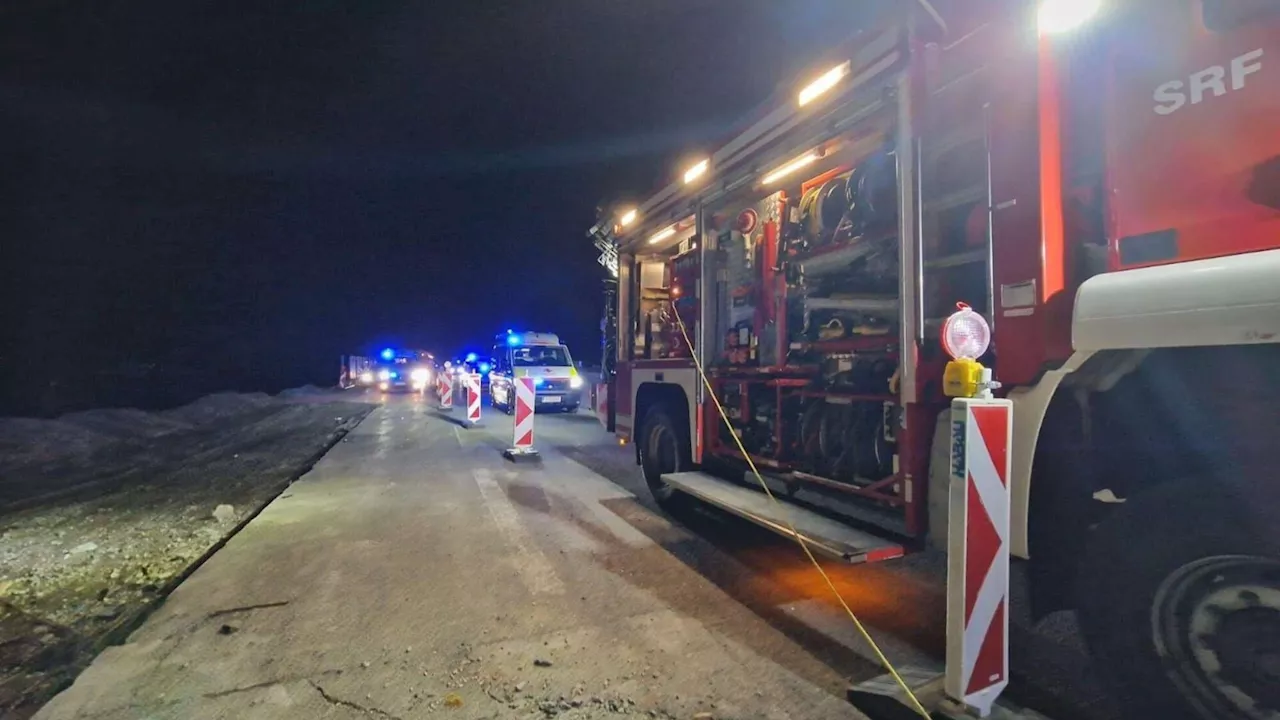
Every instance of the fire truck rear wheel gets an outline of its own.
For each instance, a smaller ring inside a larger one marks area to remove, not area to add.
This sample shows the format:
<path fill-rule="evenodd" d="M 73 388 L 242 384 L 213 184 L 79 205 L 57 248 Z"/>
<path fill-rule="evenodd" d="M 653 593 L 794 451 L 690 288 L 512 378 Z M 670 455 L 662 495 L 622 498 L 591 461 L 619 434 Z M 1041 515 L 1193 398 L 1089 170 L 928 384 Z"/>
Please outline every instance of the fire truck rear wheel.
<path fill-rule="evenodd" d="M 646 482 L 656 502 L 665 509 L 672 510 L 686 503 L 688 496 L 661 480 L 661 475 L 680 472 L 690 469 L 691 462 L 687 434 L 683 434 L 675 422 L 660 408 L 655 408 L 647 413 L 639 443 L 641 465 Z"/>
<path fill-rule="evenodd" d="M 1231 502 L 1212 486 L 1164 487 L 1130 500 L 1094 529 L 1081 569 L 1079 606 L 1081 624 L 1102 676 L 1134 717 L 1157 717 L 1181 720 L 1259 720 L 1280 712 L 1280 559 L 1260 556 Z"/>

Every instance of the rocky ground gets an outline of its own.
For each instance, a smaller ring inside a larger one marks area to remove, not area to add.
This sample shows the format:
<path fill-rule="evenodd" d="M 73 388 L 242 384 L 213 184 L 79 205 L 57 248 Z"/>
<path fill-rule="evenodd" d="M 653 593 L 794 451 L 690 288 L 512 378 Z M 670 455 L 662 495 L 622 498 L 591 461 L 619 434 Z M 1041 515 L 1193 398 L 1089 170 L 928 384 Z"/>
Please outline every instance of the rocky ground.
<path fill-rule="evenodd" d="M 71 681 L 102 647 L 121 640 L 169 590 L 369 412 L 372 405 L 349 402 L 341 394 L 307 388 L 272 397 L 259 394 L 217 394 L 176 409 L 154 413 L 125 409 L 98 410 L 71 414 L 55 420 L 0 419 L 0 717 L 22 717 Z"/>
<path fill-rule="evenodd" d="M 389 647 L 380 656 L 351 668 L 330 670 L 323 676 L 306 681 L 327 703 L 394 720 L 433 715 L 442 710 L 453 710 L 458 717 L 588 720 L 603 719 L 714 720 L 721 705 L 707 698 L 687 697 L 689 708 L 671 708 L 653 702 L 647 686 L 663 677 L 656 669 L 628 660 L 610 668 L 615 677 L 582 682 L 580 668 L 565 670 L 549 657 L 556 653 L 573 655 L 575 651 L 563 637 L 543 654 L 527 654 L 528 647 L 511 648 L 505 643 L 475 646 L 463 642 L 456 649 L 422 652 L 409 645 L 401 652 Z M 390 711 L 383 707 L 391 681 L 369 684 L 368 677 L 388 673 L 397 678 L 396 685 L 408 684 L 409 693 L 388 704 Z M 363 694 L 350 692 L 352 687 L 368 689 Z M 562 677 L 566 672 L 578 682 Z"/>

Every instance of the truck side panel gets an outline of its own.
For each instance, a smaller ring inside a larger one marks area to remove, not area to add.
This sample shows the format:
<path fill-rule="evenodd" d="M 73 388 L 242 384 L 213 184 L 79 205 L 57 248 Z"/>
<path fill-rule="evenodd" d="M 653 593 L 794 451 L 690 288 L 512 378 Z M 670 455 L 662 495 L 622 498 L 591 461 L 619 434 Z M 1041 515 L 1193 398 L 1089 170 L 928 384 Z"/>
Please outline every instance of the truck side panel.
<path fill-rule="evenodd" d="M 1108 162 L 1112 221 L 1110 251 L 1112 269 L 1185 261 L 1280 247 L 1280 136 L 1275 127 L 1280 108 L 1280 6 L 1213 0 L 1195 0 L 1192 12 L 1168 12 L 1164 1 L 1141 2 L 1123 24 L 1124 41 L 1115 43 L 1109 112 Z"/>

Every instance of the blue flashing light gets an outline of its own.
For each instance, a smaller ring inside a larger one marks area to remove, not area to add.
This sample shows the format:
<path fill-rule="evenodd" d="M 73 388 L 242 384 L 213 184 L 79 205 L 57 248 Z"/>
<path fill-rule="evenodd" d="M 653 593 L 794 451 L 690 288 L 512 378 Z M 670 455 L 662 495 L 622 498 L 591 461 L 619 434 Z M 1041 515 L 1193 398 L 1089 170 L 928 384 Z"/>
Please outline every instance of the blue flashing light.
<path fill-rule="evenodd" d="M 507 336 L 507 343 L 511 346 L 516 346 L 520 344 L 520 340 L 519 336 L 513 334 Z"/>
<path fill-rule="evenodd" d="M 395 355 L 394 350 L 390 348 L 382 350 L 381 355 L 382 359 L 389 361 L 394 359 Z"/>
<path fill-rule="evenodd" d="M 506 334 L 509 335 L 513 334 L 513 330 L 509 328 L 506 330 Z"/>
<path fill-rule="evenodd" d="M 545 382 L 545 378 L 541 377 L 535 377 L 534 380 L 534 387 L 538 387 L 542 386 Z"/>
<path fill-rule="evenodd" d="M 491 365 L 487 362 L 483 362 L 479 364 L 479 371 L 482 373 L 488 373 L 491 369 Z"/>
<path fill-rule="evenodd" d="M 465 358 L 466 362 L 472 363 L 476 361 L 478 357 L 477 353 L 473 352 L 468 352 Z"/>
<path fill-rule="evenodd" d="M 399 377 L 398 373 L 394 371 L 390 373 L 390 378 L 394 379 Z"/>

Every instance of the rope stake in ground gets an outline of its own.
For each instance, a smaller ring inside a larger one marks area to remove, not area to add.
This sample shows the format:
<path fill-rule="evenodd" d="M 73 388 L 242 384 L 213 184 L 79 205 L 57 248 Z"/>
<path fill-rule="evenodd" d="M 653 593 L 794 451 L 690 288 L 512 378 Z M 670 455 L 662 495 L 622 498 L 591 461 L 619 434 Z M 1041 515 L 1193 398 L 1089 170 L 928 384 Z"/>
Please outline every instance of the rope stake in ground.
<path fill-rule="evenodd" d="M 873 651 L 878 661 L 888 672 L 907 697 L 913 709 L 925 720 L 932 720 L 930 715 L 916 695 L 890 662 L 863 624 L 852 610 L 801 535 L 793 525 L 786 512 L 782 516 L 791 535 L 799 545 L 857 629 L 859 633 Z M 700 379 L 713 402 L 722 421 L 728 427 L 738 449 L 763 491 L 774 504 L 781 507 L 781 503 L 771 491 L 732 425 L 727 414 L 715 393 L 695 350 L 691 355 Z M 686 347 L 694 348 L 679 312 L 673 306 L 672 310 Z"/>

